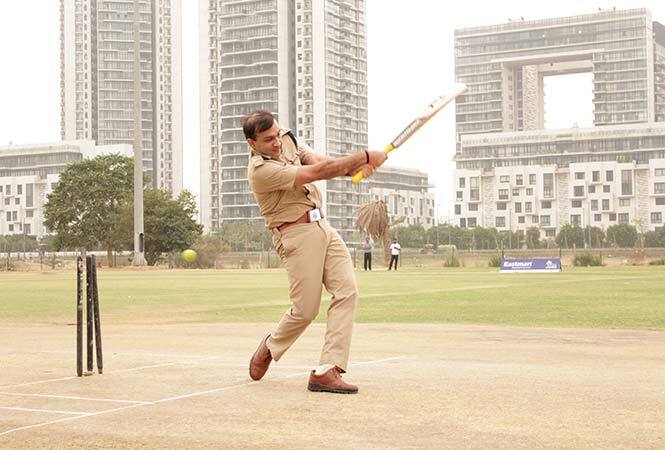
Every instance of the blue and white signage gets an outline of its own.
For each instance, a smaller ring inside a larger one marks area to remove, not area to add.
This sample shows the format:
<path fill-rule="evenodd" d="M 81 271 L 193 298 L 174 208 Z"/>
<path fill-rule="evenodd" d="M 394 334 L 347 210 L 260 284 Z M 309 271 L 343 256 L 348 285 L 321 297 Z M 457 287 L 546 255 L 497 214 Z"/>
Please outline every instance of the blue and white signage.
<path fill-rule="evenodd" d="M 561 272 L 562 270 L 560 258 L 530 258 L 526 259 L 501 259 L 500 272 L 512 273 L 521 272 Z"/>

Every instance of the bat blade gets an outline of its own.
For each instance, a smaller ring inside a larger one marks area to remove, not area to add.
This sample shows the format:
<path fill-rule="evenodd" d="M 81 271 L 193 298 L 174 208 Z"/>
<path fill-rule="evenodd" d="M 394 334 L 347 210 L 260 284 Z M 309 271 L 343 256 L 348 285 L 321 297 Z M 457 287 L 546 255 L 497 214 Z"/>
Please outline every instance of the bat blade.
<path fill-rule="evenodd" d="M 456 83 L 454 87 L 449 94 L 438 97 L 428 105 L 426 109 L 415 119 L 391 142 L 393 149 L 398 147 L 408 140 L 413 134 L 437 113 L 456 98 L 466 92 L 468 88 L 464 83 Z"/>

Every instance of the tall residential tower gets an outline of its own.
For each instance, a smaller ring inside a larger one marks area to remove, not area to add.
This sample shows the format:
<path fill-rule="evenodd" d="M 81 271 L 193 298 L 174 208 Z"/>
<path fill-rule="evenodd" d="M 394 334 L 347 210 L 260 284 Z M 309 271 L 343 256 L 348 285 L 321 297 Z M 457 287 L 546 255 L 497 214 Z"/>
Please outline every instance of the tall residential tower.
<path fill-rule="evenodd" d="M 217 229 L 226 221 L 260 219 L 260 214 L 248 185 L 246 173 L 249 151 L 240 126 L 240 117 L 254 110 L 265 109 L 276 114 L 281 125 L 290 127 L 299 140 L 330 156 L 336 157 L 364 150 L 367 146 L 367 76 L 365 22 L 365 0 L 200 0 L 201 47 L 201 219 L 207 230 Z M 332 180 L 321 184 L 326 215 L 346 240 L 352 236 L 356 208 L 368 198 L 366 185 L 352 186 L 349 180 Z"/>
<path fill-rule="evenodd" d="M 140 148 L 146 173 L 151 177 L 153 187 L 167 190 L 175 194 L 182 189 L 182 159 L 181 16 L 181 0 L 60 0 L 61 32 L 62 140 L 92 140 L 98 145 L 129 144 Z"/>

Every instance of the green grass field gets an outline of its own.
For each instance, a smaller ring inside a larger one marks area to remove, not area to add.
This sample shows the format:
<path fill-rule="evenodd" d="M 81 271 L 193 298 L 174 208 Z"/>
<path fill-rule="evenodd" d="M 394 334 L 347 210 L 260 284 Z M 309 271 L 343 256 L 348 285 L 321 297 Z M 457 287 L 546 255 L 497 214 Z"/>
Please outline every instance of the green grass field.
<path fill-rule="evenodd" d="M 661 267 L 622 267 L 615 268 L 572 269 L 560 274 L 500 274 L 492 269 L 409 269 L 393 272 L 383 270 L 356 273 L 361 294 L 357 317 L 357 322 L 502 324 L 530 326 L 665 329 L 665 270 Z M 286 272 L 280 269 L 270 270 L 205 271 L 191 270 L 99 271 L 102 320 L 107 323 L 250 322 L 277 322 L 288 305 Z M 5 273 L 0 273 L 0 323 L 44 324 L 71 323 L 75 320 L 75 273 Z M 318 320 L 325 320 L 323 308 Z"/>

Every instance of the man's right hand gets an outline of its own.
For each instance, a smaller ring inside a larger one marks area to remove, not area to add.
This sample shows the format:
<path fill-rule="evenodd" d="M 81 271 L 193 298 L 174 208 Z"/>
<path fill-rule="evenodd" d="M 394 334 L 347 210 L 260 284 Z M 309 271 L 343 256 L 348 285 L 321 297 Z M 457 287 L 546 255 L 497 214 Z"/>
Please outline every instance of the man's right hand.
<path fill-rule="evenodd" d="M 383 151 L 368 151 L 369 157 L 369 164 L 376 168 L 382 165 L 387 159 L 387 154 Z"/>

